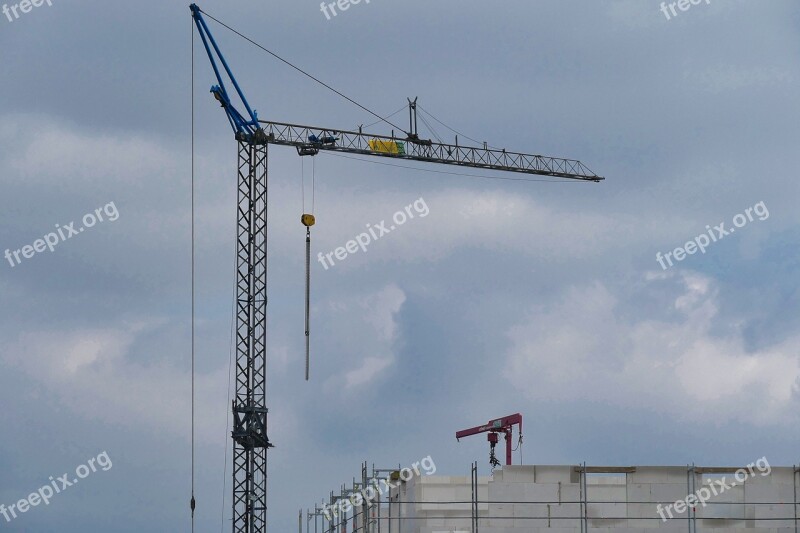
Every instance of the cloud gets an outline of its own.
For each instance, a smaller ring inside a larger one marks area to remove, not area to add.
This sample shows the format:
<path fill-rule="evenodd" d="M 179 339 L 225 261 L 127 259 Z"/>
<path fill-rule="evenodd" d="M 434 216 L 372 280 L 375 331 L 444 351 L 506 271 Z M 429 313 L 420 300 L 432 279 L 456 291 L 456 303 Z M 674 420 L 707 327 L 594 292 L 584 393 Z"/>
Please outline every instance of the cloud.
<path fill-rule="evenodd" d="M 600 257 L 612 249 L 623 251 L 635 244 L 640 247 L 649 246 L 652 240 L 676 231 L 695 232 L 691 222 L 673 213 L 668 214 L 669 221 L 642 220 L 633 213 L 583 211 L 561 206 L 553 206 L 527 196 L 499 190 L 490 191 L 449 188 L 423 194 L 431 213 L 424 218 L 414 218 L 373 242 L 365 253 L 357 252 L 335 267 L 347 271 L 376 263 L 401 261 L 405 263 L 438 261 L 460 251 L 476 249 L 515 253 L 539 259 L 544 256 L 555 261 L 578 258 Z M 322 227 L 316 229 L 314 246 L 324 252 L 341 245 L 362 231 L 366 223 L 391 222 L 392 215 L 414 201 L 414 197 L 393 193 L 365 193 L 358 203 L 351 205 L 346 192 L 328 191 L 326 201 L 338 211 L 327 215 L 337 226 L 331 227 L 323 221 Z"/>
<path fill-rule="evenodd" d="M 99 181 L 112 181 L 116 184 L 130 182 L 137 176 L 154 176 L 174 174 L 180 167 L 173 154 L 156 141 L 129 133 L 114 135 L 84 132 L 48 117 L 35 114 L 0 115 L 0 141 L 5 146 L 16 146 L 21 149 L 6 151 L 5 156 L 10 173 L 7 177 L 11 180 L 29 184 L 53 185 L 52 176 L 61 176 L 69 179 L 68 185 L 72 188 Z"/>
<path fill-rule="evenodd" d="M 376 293 L 367 296 L 360 299 L 359 304 L 364 313 L 365 320 L 373 326 L 377 334 L 381 340 L 388 342 L 394 341 L 397 334 L 397 327 L 395 316 L 400 310 L 406 299 L 404 292 L 395 284 L 390 284 Z"/>
<path fill-rule="evenodd" d="M 341 317 L 347 317 L 346 322 L 335 327 L 338 337 L 349 339 L 345 349 L 347 354 L 330 377 L 326 380 L 325 387 L 329 392 L 343 385 L 346 390 L 351 390 L 368 383 L 377 377 L 395 362 L 395 345 L 398 341 L 398 329 L 397 316 L 406 300 L 405 292 L 393 283 L 369 294 L 338 298 L 328 302 L 328 307 L 336 316 L 337 324 Z M 357 338 L 358 342 L 349 342 Z"/>
<path fill-rule="evenodd" d="M 345 376 L 346 388 L 350 389 L 359 385 L 370 382 L 374 378 L 383 370 L 393 363 L 393 358 L 389 357 L 380 358 L 378 357 L 367 357 L 363 362 L 362 366 L 354 370 L 347 372 Z"/>
<path fill-rule="evenodd" d="M 797 394 L 800 377 L 799 339 L 795 337 L 769 348 L 748 352 L 741 334 L 737 332 L 719 336 L 712 333 L 718 322 L 718 292 L 711 278 L 694 273 L 649 275 L 642 290 L 655 289 L 655 284 L 675 281 L 678 285 L 667 310 L 675 319 L 623 319 L 624 307 L 607 286 L 600 282 L 567 290 L 560 302 L 553 307 L 532 309 L 525 320 L 509 330 L 511 345 L 505 368 L 505 377 L 531 399 L 563 401 L 570 400 L 638 407 L 659 412 L 678 420 L 688 419 L 711 424 L 736 421 L 762 425 L 797 419 Z"/>
<path fill-rule="evenodd" d="M 64 407 L 83 418 L 110 424 L 155 428 L 184 437 L 187 414 L 190 410 L 189 375 L 187 367 L 180 368 L 180 363 L 186 363 L 186 357 L 172 357 L 176 354 L 162 354 L 146 362 L 134 347 L 138 339 L 151 335 L 158 324 L 154 322 L 124 323 L 114 327 L 69 329 L 44 328 L 23 330 L 0 354 L 0 360 L 9 367 L 6 377 L 16 370 L 41 385 Z M 197 376 L 197 388 L 205 393 L 197 396 L 198 412 L 224 415 L 225 404 L 218 398 L 225 398 L 226 367 Z M 209 416 L 198 417 L 198 436 L 219 441 L 219 417 Z"/>

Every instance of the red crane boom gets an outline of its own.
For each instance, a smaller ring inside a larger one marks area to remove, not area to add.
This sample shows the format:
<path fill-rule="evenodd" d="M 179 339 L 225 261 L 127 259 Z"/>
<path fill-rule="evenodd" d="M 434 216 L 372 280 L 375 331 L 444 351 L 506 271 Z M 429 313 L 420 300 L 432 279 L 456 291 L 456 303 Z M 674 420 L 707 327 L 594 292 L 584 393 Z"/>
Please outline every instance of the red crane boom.
<path fill-rule="evenodd" d="M 487 440 L 490 444 L 490 463 L 494 466 L 499 465 L 499 461 L 495 458 L 494 449 L 498 441 L 498 433 L 502 433 L 505 435 L 506 447 L 506 465 L 512 465 L 512 452 L 511 439 L 514 425 L 519 425 L 519 435 L 520 443 L 522 440 L 522 415 L 518 413 L 489 421 L 487 424 L 463 430 L 456 432 L 456 437 L 458 441 L 460 438 L 488 432 Z"/>

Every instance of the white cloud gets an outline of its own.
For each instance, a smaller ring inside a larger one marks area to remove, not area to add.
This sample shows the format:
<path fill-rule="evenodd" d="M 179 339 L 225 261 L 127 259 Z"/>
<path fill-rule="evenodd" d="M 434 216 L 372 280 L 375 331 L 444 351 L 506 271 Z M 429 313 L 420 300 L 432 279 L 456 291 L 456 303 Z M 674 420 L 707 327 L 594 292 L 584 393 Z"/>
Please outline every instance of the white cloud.
<path fill-rule="evenodd" d="M 793 338 L 767 349 L 749 352 L 741 335 L 716 336 L 711 332 L 718 315 L 717 292 L 711 279 L 697 274 L 680 274 L 681 293 L 674 296 L 672 305 L 679 318 L 675 321 L 644 319 L 629 321 L 622 319 L 621 306 L 608 288 L 600 283 L 570 289 L 555 308 L 533 310 L 524 322 L 509 331 L 512 344 L 504 372 L 508 380 L 532 399 L 571 400 L 606 403 L 626 407 L 634 406 L 664 413 L 674 418 L 716 423 L 734 420 L 758 424 L 769 424 L 797 418 L 794 400 L 800 380 L 799 338 Z M 648 284 L 663 281 L 664 276 L 649 276 Z"/>
<path fill-rule="evenodd" d="M 424 199 L 430 210 L 429 215 L 423 218 L 416 217 L 370 244 L 366 252 L 359 251 L 332 268 L 345 271 L 370 265 L 393 262 L 437 261 L 459 251 L 476 249 L 520 253 L 525 256 L 553 260 L 598 257 L 612 250 L 625 251 L 634 246 L 645 249 L 666 233 L 693 234 L 695 230 L 689 221 L 675 213 L 668 213 L 667 220 L 643 219 L 627 213 L 610 213 L 570 210 L 558 205 L 549 206 L 524 195 L 501 191 L 483 191 L 453 188 L 424 193 Z M 312 234 L 314 249 L 324 253 L 344 244 L 363 231 L 367 223 L 374 224 L 386 219 L 388 226 L 394 213 L 414 201 L 414 197 L 393 193 L 362 194 L 357 204 L 350 201 L 349 192 L 327 191 L 325 202 L 331 206 L 324 220 L 321 216 Z M 287 239 L 285 235 L 297 235 L 294 212 L 287 209 L 286 214 L 273 214 L 279 226 L 289 220 L 291 225 L 279 230 L 277 247 L 296 250 L 296 238 Z"/>
<path fill-rule="evenodd" d="M 136 425 L 162 430 L 186 437 L 187 418 L 190 412 L 190 378 L 186 357 L 156 357 L 154 362 L 136 362 L 132 347 L 138 337 L 151 334 L 153 324 L 123 324 L 115 328 L 66 330 L 44 329 L 22 331 L 0 354 L 0 360 L 9 367 L 6 375 L 18 370 L 42 386 L 66 408 L 84 418 L 129 427 Z M 225 415 L 226 366 L 214 372 L 197 376 L 197 409 L 205 415 L 197 418 L 198 436 L 218 442 L 221 429 L 218 425 Z"/>
<path fill-rule="evenodd" d="M 363 310 L 365 320 L 373 326 L 377 334 L 381 340 L 390 342 L 395 339 L 397 332 L 397 327 L 395 319 L 395 315 L 399 312 L 406 299 L 405 293 L 400 288 L 393 284 L 390 284 L 374 294 L 361 298 L 359 304 Z"/>
<path fill-rule="evenodd" d="M 377 376 L 383 370 L 393 363 L 393 358 L 389 357 L 380 358 L 376 357 L 367 357 L 360 367 L 345 374 L 346 387 L 349 389 L 368 382 Z"/>
<path fill-rule="evenodd" d="M 397 316 L 406 300 L 406 294 L 393 283 L 373 293 L 334 300 L 328 303 L 329 312 L 336 317 L 348 317 L 342 325 L 335 327 L 346 341 L 352 356 L 338 364 L 339 369 L 325 381 L 325 387 L 328 391 L 337 389 L 341 386 L 348 390 L 364 385 L 377 377 L 395 362 L 394 346 L 398 339 Z"/>
<path fill-rule="evenodd" d="M 97 181 L 131 182 L 142 176 L 175 175 L 180 167 L 173 154 L 161 146 L 157 141 L 134 135 L 114 136 L 84 133 L 44 115 L 0 115 L 0 142 L 7 147 L 17 146 L 18 150 L 10 150 L 5 154 L 11 171 L 7 177 L 12 181 L 52 185 L 54 176 L 62 176 L 62 184 L 69 177 L 69 186 L 74 188 Z"/>

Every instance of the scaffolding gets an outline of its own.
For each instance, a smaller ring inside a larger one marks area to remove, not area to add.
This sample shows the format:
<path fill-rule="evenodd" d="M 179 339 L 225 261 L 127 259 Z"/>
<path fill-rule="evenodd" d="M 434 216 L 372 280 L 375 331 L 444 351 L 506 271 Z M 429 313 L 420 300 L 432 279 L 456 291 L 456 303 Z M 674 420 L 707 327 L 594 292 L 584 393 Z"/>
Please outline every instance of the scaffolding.
<path fill-rule="evenodd" d="M 680 467 L 556 465 L 507 466 L 494 472 L 491 477 L 479 477 L 477 462 L 470 465 L 470 475 L 456 477 L 418 476 L 407 479 L 401 467 L 384 469 L 374 467 L 370 473 L 364 462 L 359 479 L 353 478 L 351 486 L 341 485 L 338 495 L 331 492 L 327 502 L 306 511 L 305 533 L 384 533 L 487 533 L 520 531 L 544 533 L 557 527 L 559 532 L 589 533 L 593 531 L 631 533 L 660 528 L 691 533 L 702 531 L 721 533 L 731 530 L 752 529 L 766 530 L 770 533 L 798 533 L 800 466 L 772 467 L 766 472 L 747 467 L 703 467 L 692 464 Z M 388 486 L 389 490 L 379 491 L 368 501 L 363 497 L 366 487 Z M 676 502 L 688 502 L 680 513 Z M 728 490 L 713 490 L 726 485 Z M 710 497 L 700 498 L 706 492 Z"/>

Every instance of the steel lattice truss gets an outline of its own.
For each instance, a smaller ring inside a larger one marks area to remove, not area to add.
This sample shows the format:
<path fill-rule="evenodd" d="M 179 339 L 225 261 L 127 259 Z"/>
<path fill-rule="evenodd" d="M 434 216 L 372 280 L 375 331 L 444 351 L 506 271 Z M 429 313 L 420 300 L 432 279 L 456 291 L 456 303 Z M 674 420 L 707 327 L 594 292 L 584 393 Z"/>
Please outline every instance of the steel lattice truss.
<path fill-rule="evenodd" d="M 236 338 L 236 396 L 233 402 L 233 533 L 252 533 L 266 531 L 267 501 L 267 449 L 271 447 L 267 434 L 266 380 L 267 232 L 267 145 L 238 142 L 238 193 Z"/>
<path fill-rule="evenodd" d="M 531 174 L 598 182 L 604 179 L 593 172 L 578 160 L 549 157 L 511 152 L 503 150 L 452 145 L 427 141 L 368 134 L 367 133 L 338 130 L 267 121 L 259 121 L 268 143 L 295 147 L 309 155 L 325 150 L 446 164 L 501 171 Z M 395 152 L 387 150 L 387 145 L 393 148 L 402 147 Z M 380 142 L 380 149 L 375 149 L 376 141 Z"/>

